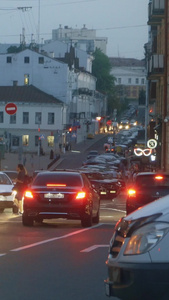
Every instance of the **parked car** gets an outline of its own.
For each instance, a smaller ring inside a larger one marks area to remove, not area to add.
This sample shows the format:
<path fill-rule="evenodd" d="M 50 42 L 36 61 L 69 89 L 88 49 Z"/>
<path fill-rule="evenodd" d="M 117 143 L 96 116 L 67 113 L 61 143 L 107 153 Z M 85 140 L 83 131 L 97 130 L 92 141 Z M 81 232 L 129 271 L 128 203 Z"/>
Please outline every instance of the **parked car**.
<path fill-rule="evenodd" d="M 12 208 L 13 212 L 16 212 L 16 210 L 15 201 L 14 203 L 16 193 L 13 190 L 14 185 L 13 185 L 12 181 L 4 172 L 0 172 L 0 213 L 2 213 L 5 209 L 10 208 Z"/>
<path fill-rule="evenodd" d="M 168 195 L 146 205 L 118 221 L 114 229 L 110 243 L 108 258 L 106 262 L 108 270 L 108 277 L 105 281 L 105 285 L 106 295 L 114 299 L 127 300 L 165 300 L 169 299 L 169 246 L 169 195 Z"/>
<path fill-rule="evenodd" d="M 168 194 L 169 194 L 169 174 L 158 173 L 150 172 L 141 172 L 135 175 L 134 181 L 131 185 L 128 190 L 127 196 L 126 207 L 126 213 L 128 214 L 141 207 L 142 206 Z"/>
<path fill-rule="evenodd" d="M 24 195 L 24 199 L 22 221 L 23 225 L 28 226 L 33 226 L 34 221 L 41 222 L 45 219 L 61 218 L 77 220 L 81 220 L 82 227 L 88 227 L 92 226 L 92 223 L 99 223 L 100 202 L 100 198 L 98 194 L 92 187 L 90 182 L 86 176 L 78 171 L 66 170 L 59 170 L 57 171 L 49 171 L 39 172 L 33 180 L 30 186 L 30 188 L 25 191 Z"/>

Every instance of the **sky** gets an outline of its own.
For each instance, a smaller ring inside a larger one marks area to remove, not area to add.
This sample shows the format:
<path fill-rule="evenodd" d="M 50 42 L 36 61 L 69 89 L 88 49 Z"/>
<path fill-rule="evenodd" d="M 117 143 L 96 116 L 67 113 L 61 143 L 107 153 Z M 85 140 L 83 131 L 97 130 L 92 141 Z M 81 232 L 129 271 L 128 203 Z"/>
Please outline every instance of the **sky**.
<path fill-rule="evenodd" d="M 149 0 L 29 0 L 0 0 L 0 44 L 6 43 L 20 43 L 20 38 L 23 28 L 25 28 L 25 34 L 26 44 L 30 44 L 32 36 L 36 42 L 51 39 L 53 29 L 58 29 L 59 25 L 80 29 L 85 25 L 87 29 L 95 29 L 97 37 L 108 37 L 107 50 L 107 55 L 110 57 L 117 57 L 143 59 L 144 57 L 144 45 L 148 40 L 148 28 L 147 24 L 148 18 L 148 6 Z"/>

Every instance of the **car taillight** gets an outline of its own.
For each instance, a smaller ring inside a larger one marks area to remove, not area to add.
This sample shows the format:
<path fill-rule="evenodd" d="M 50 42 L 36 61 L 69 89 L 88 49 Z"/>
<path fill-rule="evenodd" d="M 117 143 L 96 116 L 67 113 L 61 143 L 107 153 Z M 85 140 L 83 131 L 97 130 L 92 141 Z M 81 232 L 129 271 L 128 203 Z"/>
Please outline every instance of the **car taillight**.
<path fill-rule="evenodd" d="M 133 197 L 137 196 L 136 195 L 136 190 L 134 189 L 129 189 L 128 192 L 128 196 Z"/>
<path fill-rule="evenodd" d="M 61 183 L 57 184 L 53 184 L 55 183 L 50 184 L 50 183 L 45 185 L 48 187 L 66 187 L 66 184 L 59 184 Z"/>
<path fill-rule="evenodd" d="M 165 178 L 163 177 L 164 176 L 159 175 L 155 176 L 155 179 L 158 180 L 163 180 Z"/>
<path fill-rule="evenodd" d="M 76 196 L 77 201 L 78 200 L 83 199 L 86 197 L 86 193 L 84 192 L 78 192 Z"/>
<path fill-rule="evenodd" d="M 27 190 L 24 194 L 24 197 L 31 199 L 33 199 L 33 193 L 32 192 Z"/>

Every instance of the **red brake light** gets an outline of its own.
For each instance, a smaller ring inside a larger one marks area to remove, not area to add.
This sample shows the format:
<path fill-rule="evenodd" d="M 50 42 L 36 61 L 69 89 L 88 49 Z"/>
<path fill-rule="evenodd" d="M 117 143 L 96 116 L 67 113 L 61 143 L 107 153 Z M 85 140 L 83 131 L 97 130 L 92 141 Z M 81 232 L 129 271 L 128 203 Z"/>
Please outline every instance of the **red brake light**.
<path fill-rule="evenodd" d="M 84 192 L 78 192 L 76 196 L 76 199 L 84 199 L 86 197 L 86 193 Z"/>
<path fill-rule="evenodd" d="M 128 195 L 134 197 L 132 196 L 136 196 L 136 190 L 132 189 L 129 189 L 128 191 Z"/>
<path fill-rule="evenodd" d="M 45 186 L 50 187 L 66 187 L 66 184 L 57 184 L 51 183 L 53 184 L 48 184 Z"/>
<path fill-rule="evenodd" d="M 33 193 L 31 191 L 27 190 L 24 194 L 25 197 L 31 199 L 33 199 Z"/>
<path fill-rule="evenodd" d="M 163 177 L 164 176 L 159 175 L 155 176 L 155 179 L 158 180 L 163 180 L 165 178 Z"/>

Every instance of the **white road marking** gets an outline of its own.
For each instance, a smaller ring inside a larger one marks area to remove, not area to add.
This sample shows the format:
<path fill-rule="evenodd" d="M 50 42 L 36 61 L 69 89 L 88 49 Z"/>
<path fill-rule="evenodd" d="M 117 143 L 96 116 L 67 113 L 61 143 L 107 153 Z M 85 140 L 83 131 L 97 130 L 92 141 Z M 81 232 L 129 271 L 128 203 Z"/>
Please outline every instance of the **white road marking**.
<path fill-rule="evenodd" d="M 5 254 L 7 253 L 2 253 L 1 255 L 0 253 L 0 257 L 3 256 L 7 255 Z"/>
<path fill-rule="evenodd" d="M 110 246 L 108 245 L 94 245 L 92 246 L 80 251 L 81 252 L 90 252 L 98 248 L 102 248 L 105 247 L 103 248 L 107 247 L 106 248 Z"/>
<path fill-rule="evenodd" d="M 72 236 L 83 232 L 86 231 L 90 230 L 97 227 L 102 226 L 102 223 L 98 223 L 100 224 L 93 226 L 89 228 L 82 229 L 68 234 L 62 236 L 49 239 L 41 241 L 42 242 L 39 242 L 31 244 L 25 246 L 10 250 L 11 251 L 15 252 L 24 250 L 30 248 L 45 244 L 46 243 L 53 242 L 53 241 L 62 239 L 67 238 Z"/>

